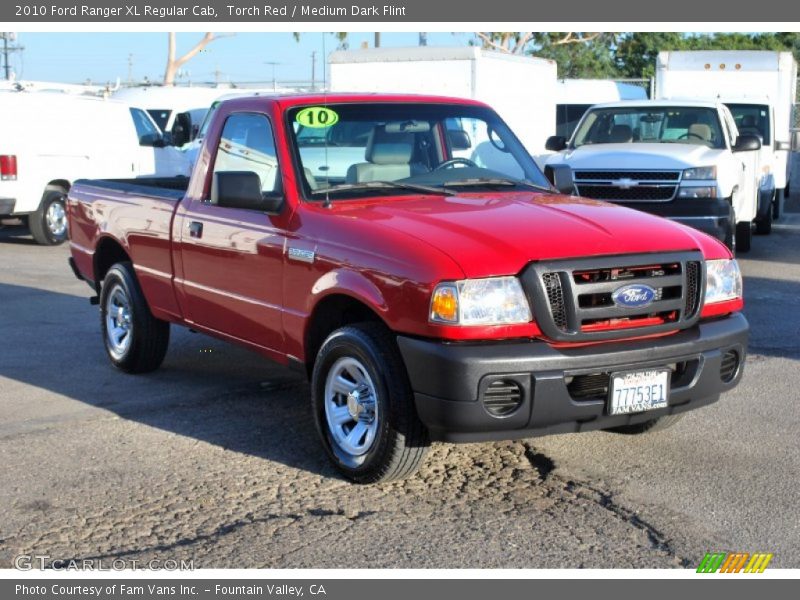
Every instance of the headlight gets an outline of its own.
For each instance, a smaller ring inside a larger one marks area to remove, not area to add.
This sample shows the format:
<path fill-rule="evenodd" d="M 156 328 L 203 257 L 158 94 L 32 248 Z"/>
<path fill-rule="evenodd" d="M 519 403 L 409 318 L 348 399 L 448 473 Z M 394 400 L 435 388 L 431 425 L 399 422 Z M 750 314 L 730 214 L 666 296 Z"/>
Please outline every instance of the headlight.
<path fill-rule="evenodd" d="M 697 167 L 684 170 L 683 175 L 683 180 L 711 180 L 716 179 L 717 169 L 716 171 L 716 166 L 707 166 L 703 167 Z"/>
<path fill-rule="evenodd" d="M 472 279 L 441 283 L 435 289 L 431 300 L 430 321 L 437 323 L 460 325 L 492 325 L 526 323 L 532 320 L 529 304 L 517 277 L 497 277 L 483 279 Z"/>
<path fill-rule="evenodd" d="M 681 186 L 678 191 L 678 198 L 716 198 L 716 186 L 701 186 L 697 187 Z"/>
<path fill-rule="evenodd" d="M 731 300 L 742 297 L 742 276 L 737 261 L 734 259 L 706 260 L 706 285 L 705 304 L 721 302 Z"/>

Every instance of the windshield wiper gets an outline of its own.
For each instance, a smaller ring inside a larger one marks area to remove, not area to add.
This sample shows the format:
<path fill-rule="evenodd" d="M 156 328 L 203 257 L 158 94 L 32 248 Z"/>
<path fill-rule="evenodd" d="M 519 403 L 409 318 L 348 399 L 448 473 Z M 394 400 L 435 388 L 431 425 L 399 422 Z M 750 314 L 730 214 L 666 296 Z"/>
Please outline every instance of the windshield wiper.
<path fill-rule="evenodd" d="M 520 186 L 535 190 L 553 193 L 552 189 L 547 187 L 541 186 L 521 180 L 516 180 L 508 178 L 468 178 L 470 179 L 457 180 L 445 182 L 444 185 L 452 187 L 465 186 L 501 186 L 516 187 Z"/>
<path fill-rule="evenodd" d="M 440 195 L 451 196 L 457 193 L 444 187 L 431 186 L 393 181 L 372 181 L 370 182 L 348 184 L 341 184 L 326 188 L 311 191 L 311 195 L 317 196 L 344 191 L 375 190 L 382 190 L 401 189 L 411 191 Z"/>

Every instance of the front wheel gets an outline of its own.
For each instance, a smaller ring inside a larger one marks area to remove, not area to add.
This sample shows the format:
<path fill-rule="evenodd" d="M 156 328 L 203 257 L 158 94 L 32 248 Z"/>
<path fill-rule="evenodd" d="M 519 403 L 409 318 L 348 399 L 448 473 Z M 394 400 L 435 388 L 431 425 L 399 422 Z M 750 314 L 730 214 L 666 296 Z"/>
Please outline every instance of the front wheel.
<path fill-rule="evenodd" d="M 45 193 L 38 209 L 27 217 L 28 226 L 32 236 L 39 245 L 57 245 L 63 243 L 67 238 L 66 196 L 63 190 L 52 190 Z"/>
<path fill-rule="evenodd" d="M 343 475 L 357 483 L 374 483 L 404 478 L 416 472 L 423 459 L 429 444 L 427 432 L 417 415 L 410 384 L 393 335 L 380 323 L 361 323 L 336 329 L 324 342 L 315 361 L 312 376 L 312 408 L 316 427 L 326 453 L 334 465 Z"/>
<path fill-rule="evenodd" d="M 777 191 L 775 196 L 774 196 L 769 208 L 765 212 L 765 214 L 762 218 L 755 221 L 755 233 L 758 235 L 768 235 L 771 233 L 772 229 L 773 220 L 775 204 L 777 196 Z"/>
<path fill-rule="evenodd" d="M 112 363 L 121 370 L 130 373 L 144 373 L 157 369 L 165 357 L 169 342 L 169 323 L 156 318 L 151 313 L 137 280 L 131 262 L 121 262 L 112 266 L 104 278 L 100 298 L 100 307 L 101 325 L 106 351 Z"/>
<path fill-rule="evenodd" d="M 736 224 L 736 237 L 735 242 L 737 251 L 742 253 L 750 251 L 752 238 L 752 223 L 748 221 L 749 222 L 740 222 Z"/>

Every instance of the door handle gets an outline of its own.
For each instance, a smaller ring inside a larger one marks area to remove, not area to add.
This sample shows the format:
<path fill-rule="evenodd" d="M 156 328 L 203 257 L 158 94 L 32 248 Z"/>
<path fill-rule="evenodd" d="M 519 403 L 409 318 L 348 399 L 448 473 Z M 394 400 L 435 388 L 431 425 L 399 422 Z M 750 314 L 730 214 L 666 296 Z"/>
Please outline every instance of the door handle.
<path fill-rule="evenodd" d="M 188 225 L 189 233 L 190 237 L 195 238 L 201 238 L 203 230 L 203 223 L 195 221 L 191 221 Z"/>

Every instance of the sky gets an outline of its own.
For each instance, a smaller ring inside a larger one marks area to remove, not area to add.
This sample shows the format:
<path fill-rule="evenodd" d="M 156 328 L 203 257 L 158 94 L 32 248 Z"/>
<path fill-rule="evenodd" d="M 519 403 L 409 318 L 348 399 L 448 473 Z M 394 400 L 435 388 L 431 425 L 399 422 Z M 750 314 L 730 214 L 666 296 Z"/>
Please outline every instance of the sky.
<path fill-rule="evenodd" d="M 136 82 L 146 77 L 153 82 L 162 81 L 167 53 L 167 33 L 41 33 L 25 32 L 18 34 L 17 44 L 24 47 L 24 51 L 13 54 L 10 62 L 19 79 L 73 83 L 84 83 L 87 79 L 96 84 L 114 83 L 118 77 L 124 84 L 129 78 L 129 57 L 131 62 L 130 73 Z M 301 33 L 298 42 L 290 32 L 223 34 L 183 67 L 186 72 L 178 82 L 255 82 L 272 83 L 273 71 L 277 81 L 311 81 L 311 53 L 316 51 L 316 79 L 321 82 L 322 75 L 323 37 L 327 54 L 336 49 L 339 42 L 333 34 Z M 427 33 L 428 45 L 467 45 L 473 37 L 470 33 L 432 33 Z M 414 32 L 390 32 L 381 34 L 381 46 L 417 46 L 420 34 Z M 203 33 L 177 33 L 178 55 L 182 54 L 202 38 Z M 355 32 L 348 35 L 349 48 L 358 49 L 364 41 L 372 46 L 374 37 L 372 33 Z"/>

